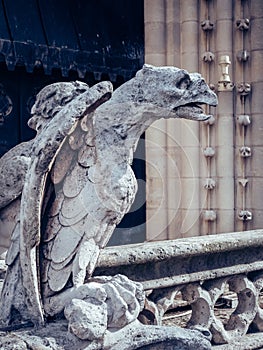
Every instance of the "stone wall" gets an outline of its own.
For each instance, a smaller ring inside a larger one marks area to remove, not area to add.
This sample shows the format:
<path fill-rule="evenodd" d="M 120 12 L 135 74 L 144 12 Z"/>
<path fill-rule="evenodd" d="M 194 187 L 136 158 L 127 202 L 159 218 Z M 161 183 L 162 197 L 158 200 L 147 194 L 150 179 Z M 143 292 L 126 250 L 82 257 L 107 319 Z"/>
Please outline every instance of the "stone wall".
<path fill-rule="evenodd" d="M 210 107 L 209 112 L 215 117 L 207 123 L 200 124 L 181 120 L 162 120 L 157 122 L 146 133 L 147 184 L 147 240 L 172 239 L 182 237 L 193 236 L 197 233 L 202 235 L 259 228 L 263 226 L 263 171 L 262 154 L 263 150 L 262 131 L 263 125 L 262 110 L 262 90 L 263 40 L 262 34 L 263 18 L 263 2 L 259 0 L 199 0 L 145 0 L 145 62 L 157 65 L 174 65 L 192 71 L 199 71 L 218 94 L 219 104 L 217 108 Z"/>

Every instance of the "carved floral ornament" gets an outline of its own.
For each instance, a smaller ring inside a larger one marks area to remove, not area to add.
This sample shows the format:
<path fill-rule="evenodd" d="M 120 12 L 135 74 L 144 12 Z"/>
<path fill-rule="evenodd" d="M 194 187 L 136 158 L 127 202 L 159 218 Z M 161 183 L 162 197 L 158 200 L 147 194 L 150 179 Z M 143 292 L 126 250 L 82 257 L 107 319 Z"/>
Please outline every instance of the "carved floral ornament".
<path fill-rule="evenodd" d="M 209 146 L 208 146 L 203 150 L 204 156 L 210 158 L 208 157 L 213 157 L 215 154 L 215 149 L 213 147 Z"/>
<path fill-rule="evenodd" d="M 209 20 L 210 19 L 205 19 L 205 20 L 201 22 L 201 26 L 204 31 L 212 31 L 214 28 L 214 23 Z"/>
<path fill-rule="evenodd" d="M 243 126 L 249 126 L 251 123 L 251 118 L 250 116 L 246 114 L 241 114 L 243 115 L 238 115 L 236 119 L 237 119 L 238 124 L 242 125 Z"/>
<path fill-rule="evenodd" d="M 251 156 L 252 155 L 252 151 L 250 147 L 246 146 L 242 146 L 239 150 L 240 154 L 241 157 L 246 158 Z"/>
<path fill-rule="evenodd" d="M 203 54 L 202 58 L 204 62 L 210 63 L 214 61 L 215 60 L 215 56 L 212 52 L 208 51 L 204 53 Z"/>
<path fill-rule="evenodd" d="M 242 18 L 237 20 L 236 21 L 237 30 L 238 29 L 241 31 L 245 31 L 249 29 L 250 27 L 250 20 L 247 18 Z"/>
<path fill-rule="evenodd" d="M 248 61 L 248 60 L 250 56 L 249 52 L 248 51 L 244 49 L 245 50 L 239 50 L 237 53 L 237 58 L 240 62 L 244 62 Z"/>
<path fill-rule="evenodd" d="M 241 82 L 237 84 L 237 89 L 238 93 L 242 96 L 248 96 L 246 95 L 250 94 L 251 90 L 251 84 L 247 82 Z"/>
<path fill-rule="evenodd" d="M 209 210 L 205 210 L 202 212 L 202 216 L 204 221 L 212 222 L 216 220 L 217 219 L 217 215 L 215 210 L 211 210 L 211 209 Z"/>
<path fill-rule="evenodd" d="M 240 211 L 239 211 L 238 215 L 238 219 L 242 221 L 248 221 L 252 220 L 252 212 L 248 210 L 242 210 Z"/>

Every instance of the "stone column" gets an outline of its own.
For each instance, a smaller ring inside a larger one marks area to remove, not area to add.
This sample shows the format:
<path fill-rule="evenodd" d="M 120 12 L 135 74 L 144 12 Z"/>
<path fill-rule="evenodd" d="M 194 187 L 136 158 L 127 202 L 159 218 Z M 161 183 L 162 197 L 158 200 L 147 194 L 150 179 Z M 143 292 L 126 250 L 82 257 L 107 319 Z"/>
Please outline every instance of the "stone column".
<path fill-rule="evenodd" d="M 192 121 L 181 120 L 181 128 L 182 142 L 181 147 L 182 155 L 181 172 L 182 194 L 182 200 L 181 204 L 182 212 L 182 234 L 184 237 L 198 235 L 200 230 L 199 220 L 201 212 L 200 207 L 200 154 L 199 131 L 199 124 Z M 191 72 L 195 72 L 199 70 L 199 28 L 198 5 L 198 1 L 194 0 L 184 0 L 180 1 L 181 9 L 181 66 Z"/>
<path fill-rule="evenodd" d="M 170 119 L 166 121 L 166 134 L 167 156 L 168 154 L 167 165 L 167 224 L 167 238 L 172 239 L 180 237 L 182 220 L 181 209 L 181 203 L 182 187 L 180 170 L 181 168 L 181 121 L 179 120 Z M 181 66 L 180 47 L 180 0 L 166 0 L 166 38 L 167 48 L 166 50 L 167 54 L 166 59 L 167 65 L 173 65 L 179 67 Z"/>
<path fill-rule="evenodd" d="M 247 136 L 247 141 L 251 146 L 252 152 L 252 156 L 250 157 L 247 169 L 247 174 L 251 203 L 247 202 L 249 207 L 250 205 L 253 217 L 252 220 L 253 229 L 262 228 L 263 226 L 263 146 L 263 77 L 262 73 L 263 65 L 263 37 L 262 33 L 263 23 L 263 0 L 253 0 L 250 2 L 251 6 L 251 15 L 250 19 L 251 23 L 250 39 L 251 45 L 251 57 L 250 61 L 251 73 L 251 84 L 252 88 L 251 95 L 251 127 Z"/>
<path fill-rule="evenodd" d="M 234 181 L 234 127 L 233 104 L 233 91 L 218 91 L 218 109 L 216 129 L 217 137 L 216 156 L 216 162 L 217 184 L 216 190 L 217 198 L 217 233 L 234 231 L 235 215 L 234 209 L 235 205 L 234 197 L 234 190 L 235 186 Z M 216 53 L 217 63 L 219 63 L 220 57 L 226 55 L 230 56 L 231 63 L 233 63 L 234 58 L 232 54 L 233 43 L 232 39 L 233 31 L 233 24 L 232 20 L 233 14 L 232 10 L 233 6 L 232 1 L 226 0 L 217 1 L 216 10 L 217 15 L 216 30 Z M 234 79 L 233 75 L 232 64 L 229 68 L 230 76 L 232 80 Z M 219 69 L 219 73 L 218 80 L 221 73 Z"/>
<path fill-rule="evenodd" d="M 200 141 L 203 151 L 201 155 L 200 177 L 201 177 L 200 189 L 201 203 L 205 205 L 202 209 L 202 216 L 200 224 L 200 235 L 216 234 L 216 214 L 215 210 L 216 206 L 215 200 L 216 194 L 215 185 L 215 178 L 216 174 L 215 165 L 216 161 L 214 156 L 210 157 L 206 157 L 205 155 L 210 148 L 214 149 L 216 142 L 215 132 L 216 126 L 216 107 L 204 106 L 203 107 L 207 114 L 213 115 L 213 118 L 206 122 L 200 124 Z M 201 62 L 199 70 L 206 81 L 211 87 L 216 86 L 218 79 L 218 75 L 217 62 L 215 62 L 215 52 L 216 18 L 215 1 L 210 1 L 202 0 L 199 2 L 200 6 L 199 10 L 200 16 L 200 42 L 199 46 L 200 54 L 199 61 Z"/>
<path fill-rule="evenodd" d="M 246 230 L 252 227 L 252 221 L 248 219 L 248 212 L 251 212 L 251 207 L 248 206 L 251 196 L 251 184 L 247 177 L 247 171 L 248 167 L 251 163 L 251 156 L 248 157 L 242 156 L 241 150 L 248 146 L 251 150 L 251 145 L 248 139 L 253 125 L 248 123 L 251 119 L 250 96 L 250 91 L 247 96 L 240 93 L 245 85 L 243 84 L 251 84 L 251 70 L 249 57 L 251 38 L 250 39 L 251 27 L 246 21 L 251 17 L 248 1 L 240 1 L 235 4 L 234 11 L 234 20 L 233 24 L 234 32 L 234 40 L 233 45 L 235 65 L 235 95 L 236 93 L 235 105 L 235 183 L 236 194 L 235 203 L 236 212 L 235 215 L 235 230 L 240 231 Z"/>
<path fill-rule="evenodd" d="M 180 236 L 181 220 L 180 202 L 182 189 L 180 175 L 180 144 L 180 134 L 181 122 L 176 120 L 160 120 L 152 125 L 146 132 L 146 151 L 147 205 L 147 240 L 156 240 L 177 238 Z M 180 66 L 180 0 L 145 0 L 145 62 L 155 65 L 171 65 Z"/>
<path fill-rule="evenodd" d="M 146 214 L 146 224 L 147 230 L 146 234 L 147 240 L 156 240 L 167 239 L 167 188 L 166 183 L 167 165 L 166 142 L 166 121 L 160 120 L 155 123 L 147 130 L 146 135 L 146 198 L 147 211 Z M 145 63 L 152 64 L 157 66 L 166 65 L 166 33 L 165 10 L 165 0 L 145 0 L 144 4 L 145 24 Z"/>

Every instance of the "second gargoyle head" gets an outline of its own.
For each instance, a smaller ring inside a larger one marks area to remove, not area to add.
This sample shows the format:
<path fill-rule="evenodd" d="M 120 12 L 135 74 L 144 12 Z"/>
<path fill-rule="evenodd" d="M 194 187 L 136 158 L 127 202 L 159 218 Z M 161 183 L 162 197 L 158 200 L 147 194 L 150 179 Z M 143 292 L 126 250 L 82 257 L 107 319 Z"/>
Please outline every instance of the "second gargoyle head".
<path fill-rule="evenodd" d="M 79 81 L 73 82 L 64 82 L 54 83 L 46 86 L 37 94 L 35 103 L 32 107 L 31 112 L 32 117 L 29 119 L 28 123 L 29 127 L 37 131 L 38 132 L 42 130 L 44 125 L 50 122 L 50 118 L 51 119 L 67 104 L 71 101 L 77 96 L 83 93 L 89 89 L 88 85 L 84 83 Z"/>

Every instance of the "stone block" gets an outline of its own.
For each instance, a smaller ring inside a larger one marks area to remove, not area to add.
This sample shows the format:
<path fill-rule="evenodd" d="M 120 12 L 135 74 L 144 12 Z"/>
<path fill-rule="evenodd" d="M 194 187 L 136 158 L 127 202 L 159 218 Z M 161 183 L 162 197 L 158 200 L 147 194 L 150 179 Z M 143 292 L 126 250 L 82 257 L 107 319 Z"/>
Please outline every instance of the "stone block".
<path fill-rule="evenodd" d="M 64 312 L 67 319 L 69 323 L 68 325 L 69 331 L 76 335 L 79 338 L 83 340 L 97 340 L 103 338 L 104 335 L 107 329 L 107 307 L 106 303 L 100 303 L 96 300 L 91 298 L 86 300 L 72 299 L 71 303 L 66 307 Z"/>

